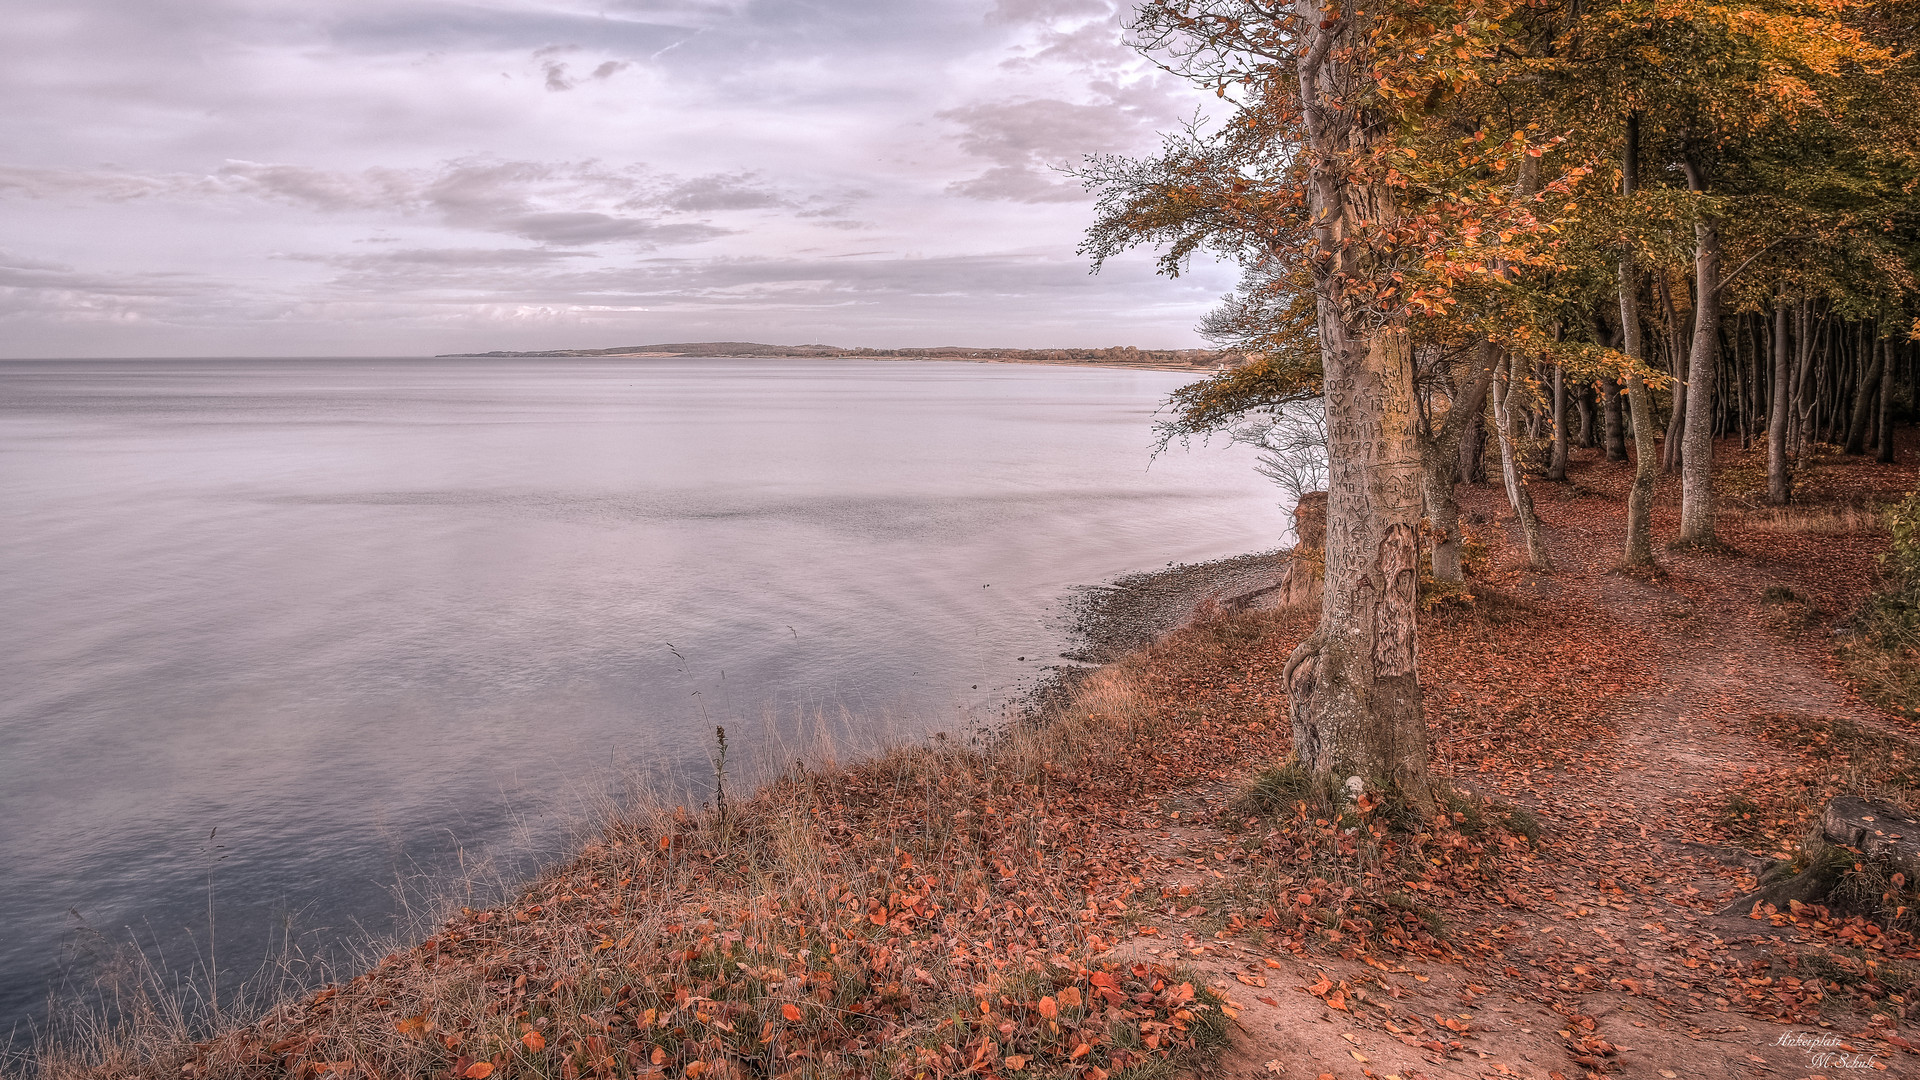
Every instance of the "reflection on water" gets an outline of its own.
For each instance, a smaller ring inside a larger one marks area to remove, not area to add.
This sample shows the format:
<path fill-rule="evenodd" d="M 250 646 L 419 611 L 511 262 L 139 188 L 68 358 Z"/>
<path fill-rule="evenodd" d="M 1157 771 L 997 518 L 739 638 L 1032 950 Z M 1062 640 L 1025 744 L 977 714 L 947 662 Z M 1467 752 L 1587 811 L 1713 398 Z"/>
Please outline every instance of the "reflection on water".
<path fill-rule="evenodd" d="M 250 970 L 288 924 L 314 945 L 391 925 L 395 882 L 491 856 L 513 871 L 562 848 L 583 804 L 623 773 L 699 777 L 715 724 L 728 724 L 738 747 L 796 754 L 822 724 L 842 742 L 981 724 L 1061 652 L 1063 630 L 1049 609 L 1071 587 L 1128 571 L 1272 546 L 1283 525 L 1272 493 L 1239 451 L 1177 452 L 1149 465 L 1150 414 L 1182 374 L 963 364 L 848 361 L 508 360 L 169 361 L 0 363 L 0 741 L 0 1032 L 40 1009 L 66 941 L 83 928 L 142 945 L 178 970 L 206 957 L 211 892 L 219 965 Z"/>

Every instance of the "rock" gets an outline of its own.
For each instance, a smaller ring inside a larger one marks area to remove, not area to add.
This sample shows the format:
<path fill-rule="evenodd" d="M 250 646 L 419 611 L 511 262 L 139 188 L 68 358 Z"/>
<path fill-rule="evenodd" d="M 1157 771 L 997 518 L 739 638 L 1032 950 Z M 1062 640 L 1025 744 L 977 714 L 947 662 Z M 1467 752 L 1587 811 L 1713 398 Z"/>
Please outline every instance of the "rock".
<path fill-rule="evenodd" d="M 1854 859 L 1850 852 L 1856 851 L 1867 860 L 1904 874 L 1909 883 L 1920 879 L 1920 820 L 1906 815 L 1895 807 L 1851 796 L 1835 798 L 1822 813 L 1817 840 L 1808 847 L 1814 858 L 1812 864 L 1797 874 L 1782 875 L 1777 868 L 1761 874 L 1756 891 L 1733 901 L 1719 912 L 1724 915 L 1746 915 L 1760 902 L 1785 910 L 1792 901 L 1821 904 L 1833 903 L 1833 891 Z"/>
<path fill-rule="evenodd" d="M 1294 529 L 1299 547 L 1324 549 L 1326 540 L 1328 513 L 1328 493 L 1323 491 L 1303 493 L 1294 510 Z"/>
<path fill-rule="evenodd" d="M 1833 800 L 1824 811 L 1821 820 L 1821 835 L 1830 843 L 1859 850 L 1863 854 L 1906 874 L 1909 880 L 1920 879 L 1920 820 L 1905 815 L 1893 806 L 1844 795 Z"/>
<path fill-rule="evenodd" d="M 1319 602 L 1324 574 L 1324 552 L 1327 530 L 1328 496 L 1324 491 L 1303 493 L 1294 509 L 1294 527 L 1297 543 L 1290 553 L 1286 572 L 1279 585 L 1276 606 L 1308 606 Z"/>

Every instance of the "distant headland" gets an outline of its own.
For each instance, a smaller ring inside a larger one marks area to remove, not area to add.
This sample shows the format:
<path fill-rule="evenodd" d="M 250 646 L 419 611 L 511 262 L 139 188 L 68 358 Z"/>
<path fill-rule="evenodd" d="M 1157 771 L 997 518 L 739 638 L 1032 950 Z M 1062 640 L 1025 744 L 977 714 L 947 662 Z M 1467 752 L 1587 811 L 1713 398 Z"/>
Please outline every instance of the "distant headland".
<path fill-rule="evenodd" d="M 609 348 L 441 354 L 445 357 L 523 358 L 620 357 L 695 358 L 700 357 L 786 358 L 841 358 L 967 361 L 1111 367 L 1188 371 L 1233 366 L 1242 360 L 1239 353 L 1223 350 L 1196 349 L 1176 350 L 1144 350 L 1131 346 L 1085 349 L 1018 349 L 972 348 L 954 346 L 890 349 L 849 348 L 820 344 L 786 346 L 744 342 L 656 343 L 652 344 Z"/>

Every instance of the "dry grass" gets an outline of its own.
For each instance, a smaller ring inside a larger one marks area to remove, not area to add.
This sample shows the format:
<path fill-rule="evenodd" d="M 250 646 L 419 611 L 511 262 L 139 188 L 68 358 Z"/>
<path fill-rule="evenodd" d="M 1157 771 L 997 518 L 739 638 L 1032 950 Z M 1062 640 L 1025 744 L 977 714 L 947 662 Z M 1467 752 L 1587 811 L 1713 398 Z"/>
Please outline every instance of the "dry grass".
<path fill-rule="evenodd" d="M 1816 505 L 1743 510 L 1729 513 L 1729 525 L 1759 533 L 1838 536 L 1884 535 L 1888 532 L 1883 511 L 1870 506 Z"/>
<path fill-rule="evenodd" d="M 825 760 L 795 765 L 723 815 L 640 798 L 613 816 L 570 863 L 547 872 L 493 911 L 456 910 L 430 939 L 367 964 L 364 973 L 318 992 L 220 1009 L 189 1008 L 148 969 L 99 1009 L 40 1039 L 18 1072 L 45 1080 L 115 1077 L 655 1076 L 691 1080 L 754 1077 L 949 1075 L 986 1062 L 1032 1075 L 1146 1076 L 1220 1041 L 1218 1001 L 1166 968 L 1089 968 L 1083 895 L 1064 873 L 1085 824 L 1049 805 L 1080 777 L 1115 770 L 1158 738 L 1161 723 L 1138 684 L 1138 661 L 1123 661 L 1087 676 L 1047 721 L 1017 724 L 983 748 L 944 738 L 891 748 L 848 766 Z"/>

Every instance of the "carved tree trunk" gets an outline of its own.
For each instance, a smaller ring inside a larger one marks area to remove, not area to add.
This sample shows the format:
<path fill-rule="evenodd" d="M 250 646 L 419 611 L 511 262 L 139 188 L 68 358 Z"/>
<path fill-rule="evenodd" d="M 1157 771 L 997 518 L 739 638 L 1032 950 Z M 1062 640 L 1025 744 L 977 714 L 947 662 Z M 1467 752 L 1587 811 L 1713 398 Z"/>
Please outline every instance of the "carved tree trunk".
<path fill-rule="evenodd" d="M 1716 226 L 1703 215 L 1695 219 L 1695 303 L 1694 326 L 1688 362 L 1682 463 L 1682 505 L 1678 544 L 1711 546 L 1717 543 L 1713 477 L 1713 429 L 1714 385 L 1718 367 L 1720 307 L 1719 240 Z M 1691 191 L 1702 192 L 1706 186 L 1703 174 L 1691 161 L 1682 161 Z"/>
<path fill-rule="evenodd" d="M 1316 774 L 1355 775 L 1397 788 L 1423 807 L 1432 802 L 1417 664 L 1415 617 L 1423 472 L 1410 338 L 1402 321 L 1357 310 L 1344 295 L 1348 286 L 1376 272 L 1378 254 L 1357 231 L 1394 218 L 1392 190 L 1382 182 L 1349 177 L 1345 162 L 1368 154 L 1373 134 L 1362 102 L 1373 87 L 1364 63 L 1367 28 L 1357 15 L 1325 11 L 1317 0 L 1296 0 L 1305 46 L 1299 65 L 1302 114 L 1307 136 L 1319 338 L 1323 359 L 1329 482 L 1325 582 L 1319 626 L 1289 657 L 1284 674 L 1290 697 L 1295 753 Z"/>

